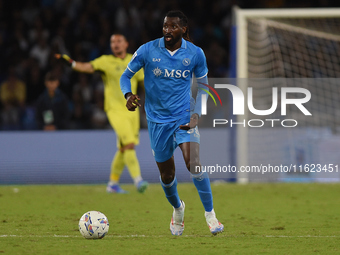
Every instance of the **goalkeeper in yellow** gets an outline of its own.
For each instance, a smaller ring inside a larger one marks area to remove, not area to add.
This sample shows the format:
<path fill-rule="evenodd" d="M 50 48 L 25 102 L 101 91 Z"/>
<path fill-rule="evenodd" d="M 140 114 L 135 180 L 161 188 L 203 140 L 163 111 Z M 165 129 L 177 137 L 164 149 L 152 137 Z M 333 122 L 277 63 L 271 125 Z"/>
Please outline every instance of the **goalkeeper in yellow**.
<path fill-rule="evenodd" d="M 132 112 L 127 110 L 126 105 L 126 101 L 120 89 L 120 78 L 131 59 L 132 55 L 127 53 L 128 43 L 125 37 L 121 34 L 113 34 L 110 39 L 110 44 L 113 55 L 104 55 L 90 62 L 76 62 L 66 55 L 56 54 L 56 58 L 63 60 L 76 71 L 93 74 L 96 70 L 100 72 L 104 85 L 104 109 L 111 125 L 116 132 L 118 149 L 112 161 L 110 179 L 107 186 L 107 192 L 114 193 L 128 193 L 119 186 L 119 179 L 126 165 L 137 189 L 141 193 L 145 191 L 149 184 L 142 179 L 139 163 L 136 155 L 135 146 L 139 144 L 139 128 L 140 124 L 138 111 Z M 140 71 L 131 79 L 133 94 L 136 94 L 138 82 L 142 82 L 144 78 L 144 72 Z"/>

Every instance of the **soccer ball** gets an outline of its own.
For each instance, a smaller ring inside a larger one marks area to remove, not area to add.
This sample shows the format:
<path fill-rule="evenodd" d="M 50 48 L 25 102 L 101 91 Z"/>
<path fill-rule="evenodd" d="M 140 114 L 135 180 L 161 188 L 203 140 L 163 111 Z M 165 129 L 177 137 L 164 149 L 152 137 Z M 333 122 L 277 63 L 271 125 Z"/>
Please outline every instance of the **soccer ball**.
<path fill-rule="evenodd" d="M 80 218 L 79 225 L 79 230 L 82 235 L 87 239 L 100 239 L 104 237 L 108 232 L 109 228 L 109 223 L 107 217 L 102 213 L 98 211 L 88 211 Z"/>

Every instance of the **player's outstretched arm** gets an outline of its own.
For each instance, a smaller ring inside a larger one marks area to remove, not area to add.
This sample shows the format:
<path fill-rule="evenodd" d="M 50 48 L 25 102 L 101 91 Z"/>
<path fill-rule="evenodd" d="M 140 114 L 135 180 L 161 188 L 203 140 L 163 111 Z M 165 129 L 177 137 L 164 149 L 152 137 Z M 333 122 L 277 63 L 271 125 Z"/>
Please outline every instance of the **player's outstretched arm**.
<path fill-rule="evenodd" d="M 95 72 L 95 71 L 91 63 L 87 62 L 78 62 L 70 58 L 68 55 L 64 54 L 55 54 L 55 58 L 60 60 L 62 61 L 67 65 L 71 67 L 72 67 L 73 70 L 80 72 L 89 73 L 91 74 Z"/>

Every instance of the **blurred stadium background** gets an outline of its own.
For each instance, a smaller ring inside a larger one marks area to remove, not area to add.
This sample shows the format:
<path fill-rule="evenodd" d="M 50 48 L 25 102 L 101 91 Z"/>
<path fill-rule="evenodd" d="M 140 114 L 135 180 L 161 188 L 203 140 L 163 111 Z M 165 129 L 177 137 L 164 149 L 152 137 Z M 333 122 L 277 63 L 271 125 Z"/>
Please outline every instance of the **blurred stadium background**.
<path fill-rule="evenodd" d="M 272 8 L 285 8 L 340 7 L 338 1 L 326 0 L 304 1 L 306 0 L 216 1 L 199 0 L 195 1 L 147 1 L 43 0 L 11 1 L 0 0 L 0 85 L 10 80 L 19 91 L 17 100 L 10 103 L 0 100 L 0 184 L 41 183 L 102 183 L 107 181 L 110 163 L 116 149 L 115 135 L 110 126 L 103 110 L 103 84 L 99 74 L 95 75 L 79 74 L 64 66 L 53 57 L 55 53 L 65 53 L 78 61 L 89 61 L 104 54 L 111 54 L 109 40 L 111 33 L 118 32 L 125 34 L 129 42 L 129 52 L 133 53 L 141 44 L 161 36 L 161 24 L 165 13 L 172 9 L 181 9 L 190 19 L 190 35 L 195 44 L 203 48 L 206 55 L 209 69 L 209 77 L 220 78 L 236 77 L 237 44 L 232 15 L 233 5 L 245 9 Z M 248 44 L 250 57 L 247 78 L 336 78 L 340 77 L 339 62 L 339 40 L 332 38 L 326 42 L 318 36 L 300 40 L 299 34 L 286 28 L 293 25 L 286 20 L 262 21 L 253 18 L 248 25 Z M 327 125 L 321 128 L 320 123 L 301 120 L 308 133 L 286 134 L 293 143 L 283 144 L 285 137 L 276 140 L 282 133 L 247 134 L 247 141 L 240 146 L 234 138 L 236 131 L 231 129 L 220 134 L 225 136 L 225 144 L 231 144 L 218 151 L 226 161 L 235 164 L 237 159 L 234 150 L 247 148 L 247 164 L 260 164 L 259 153 L 273 159 L 280 155 L 289 163 L 312 163 L 322 150 L 325 155 L 322 160 L 326 162 L 337 160 L 339 139 L 335 140 L 339 131 L 338 111 L 330 113 L 330 109 L 336 110 L 340 96 L 336 80 L 316 104 L 322 106 L 313 108 L 321 116 L 326 116 Z M 60 89 L 69 97 L 69 108 L 72 113 L 67 130 L 49 133 L 38 130 L 35 115 L 35 102 L 44 89 L 43 79 L 46 72 L 52 70 L 59 75 L 61 83 Z M 145 179 L 151 182 L 158 182 L 158 172 L 152 156 L 146 129 L 145 113 L 141 110 L 141 145 L 136 149 Z M 332 18 L 331 22 L 317 23 L 307 23 L 295 20 L 292 24 L 301 27 L 316 27 L 320 30 L 339 36 L 339 19 Z M 179 161 L 177 167 L 179 181 L 189 181 L 183 162 Z M 260 94 L 256 95 L 262 102 L 271 97 L 265 90 L 272 87 L 263 85 Z M 281 148 L 263 147 L 262 140 L 267 144 L 282 143 Z M 202 156 L 202 161 L 214 163 L 219 154 L 212 158 Z M 320 95 L 326 90 L 322 87 L 316 87 L 315 94 Z M 122 177 L 122 182 L 131 182 L 126 172 Z M 282 177 L 268 176 L 264 181 L 277 180 Z M 320 145 L 319 136 L 326 137 L 328 144 L 324 142 Z M 225 180 L 235 180 L 236 175 L 224 176 Z M 209 131 L 202 130 L 202 137 L 209 135 Z M 282 157 L 276 161 L 269 161 L 275 164 L 282 163 Z M 269 109 L 265 103 L 258 107 Z M 328 101 L 328 95 L 332 95 L 332 100 Z M 330 144 L 332 149 L 325 153 Z M 223 116 L 229 120 L 232 116 Z M 278 23 L 285 25 L 283 29 Z M 260 180 L 254 176 L 253 180 Z"/>

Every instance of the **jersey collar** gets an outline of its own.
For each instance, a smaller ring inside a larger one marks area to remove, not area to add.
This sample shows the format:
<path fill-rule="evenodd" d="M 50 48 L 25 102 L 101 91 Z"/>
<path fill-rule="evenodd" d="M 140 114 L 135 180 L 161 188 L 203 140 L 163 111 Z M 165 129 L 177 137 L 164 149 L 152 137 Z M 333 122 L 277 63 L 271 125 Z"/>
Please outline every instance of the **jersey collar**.
<path fill-rule="evenodd" d="M 165 48 L 164 37 L 163 37 L 159 39 L 159 47 L 164 48 Z M 180 49 L 181 48 L 182 48 L 186 49 L 187 47 L 187 41 L 182 38 L 182 41 Z"/>

